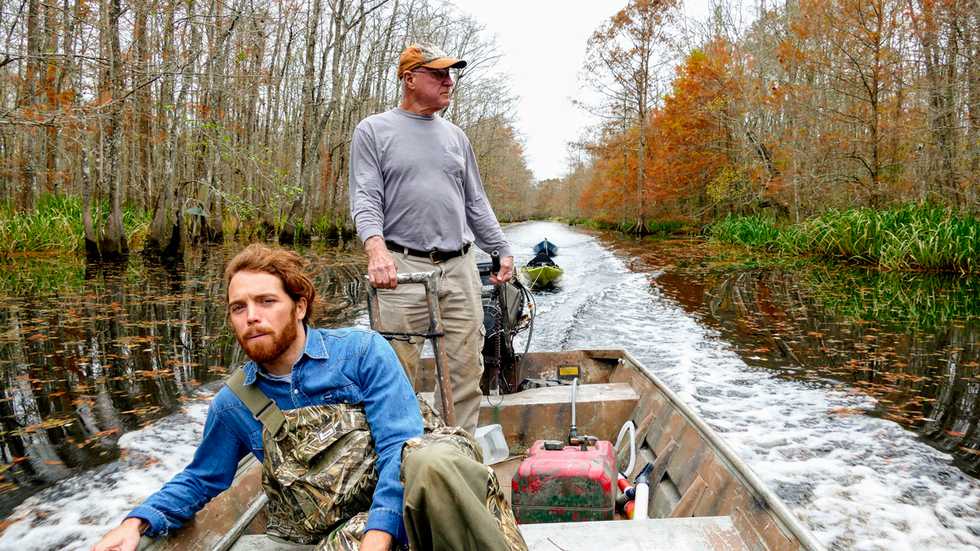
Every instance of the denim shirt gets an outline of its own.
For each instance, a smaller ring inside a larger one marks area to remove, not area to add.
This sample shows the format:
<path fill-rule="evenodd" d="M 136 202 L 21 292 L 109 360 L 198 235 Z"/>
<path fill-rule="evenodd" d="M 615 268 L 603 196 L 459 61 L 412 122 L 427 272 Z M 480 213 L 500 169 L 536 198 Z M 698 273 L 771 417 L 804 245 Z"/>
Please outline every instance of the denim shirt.
<path fill-rule="evenodd" d="M 405 441 L 423 433 L 423 423 L 413 390 L 391 346 L 377 333 L 363 329 L 351 328 L 332 330 L 307 328 L 307 340 L 304 352 L 293 368 L 291 382 L 282 382 L 259 376 L 257 365 L 252 360 L 244 365 L 246 385 L 255 384 L 283 410 L 326 404 L 362 404 L 374 440 L 379 478 L 373 497 L 366 528 L 385 531 L 404 544 L 406 535 L 402 519 L 403 487 L 400 481 L 401 450 Z M 226 385 L 216 395 L 210 405 L 201 442 L 190 464 L 127 516 L 145 519 L 151 525 L 145 534 L 151 536 L 164 535 L 191 519 L 211 499 L 231 485 L 240 459 L 250 452 L 261 462 L 263 458 L 261 424 Z"/>

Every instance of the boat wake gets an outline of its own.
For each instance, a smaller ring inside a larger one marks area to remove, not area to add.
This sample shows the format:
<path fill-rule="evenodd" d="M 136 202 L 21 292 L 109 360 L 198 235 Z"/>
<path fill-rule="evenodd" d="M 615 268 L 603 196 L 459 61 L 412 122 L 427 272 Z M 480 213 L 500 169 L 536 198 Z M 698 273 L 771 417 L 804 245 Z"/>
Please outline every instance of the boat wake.
<path fill-rule="evenodd" d="M 630 351 L 699 413 L 776 493 L 830 550 L 974 550 L 980 547 L 980 483 L 953 466 L 952 457 L 925 444 L 896 423 L 862 414 L 875 406 L 874 400 L 863 394 L 822 381 L 809 382 L 779 378 L 771 371 L 749 367 L 714 330 L 705 327 L 657 289 L 655 274 L 632 273 L 625 269 L 627 262 L 588 242 L 577 248 L 561 243 L 561 228 L 549 226 L 544 230 L 561 248 L 566 273 L 565 286 L 579 285 L 572 293 L 538 296 L 539 311 L 535 334 L 532 350 L 621 347 Z M 574 266 L 588 265 L 591 275 L 585 278 Z M 587 258 L 569 261 L 578 252 Z"/>
<path fill-rule="evenodd" d="M 932 448 L 895 423 L 862 414 L 876 406 L 868 396 L 824 381 L 801 381 L 777 377 L 772 371 L 749 367 L 720 336 L 659 291 L 655 274 L 633 273 L 627 267 L 628 261 L 605 249 L 595 238 L 549 222 L 511 225 L 506 230 L 518 254 L 516 265 L 530 258 L 530 248 L 545 234 L 560 247 L 563 282 L 559 292 L 536 294 L 537 309 L 532 350 L 621 347 L 630 351 L 699 413 L 830 549 L 881 550 L 976 550 L 980 544 L 980 483 L 953 466 L 951 457 Z M 119 442 L 126 456 L 114 463 L 60 482 L 22 503 L 7 520 L 7 528 L 0 538 L 0 548 L 24 550 L 85 549 L 190 460 L 203 427 L 209 395 L 203 392 L 187 405 L 184 412 L 163 419 L 139 431 L 124 434 Z M 366 316 L 360 315 L 354 323 L 367 326 Z M 523 351 L 523 341 L 514 346 Z"/>
<path fill-rule="evenodd" d="M 202 434 L 209 401 L 216 389 L 212 384 L 195 393 L 181 412 L 164 418 L 142 429 L 123 434 L 118 442 L 124 456 L 117 461 L 60 481 L 31 497 L 18 506 L 6 521 L 7 527 L 0 537 L 0 549 L 37 550 L 87 550 L 105 533 L 119 524 L 125 515 L 190 462 Z"/>

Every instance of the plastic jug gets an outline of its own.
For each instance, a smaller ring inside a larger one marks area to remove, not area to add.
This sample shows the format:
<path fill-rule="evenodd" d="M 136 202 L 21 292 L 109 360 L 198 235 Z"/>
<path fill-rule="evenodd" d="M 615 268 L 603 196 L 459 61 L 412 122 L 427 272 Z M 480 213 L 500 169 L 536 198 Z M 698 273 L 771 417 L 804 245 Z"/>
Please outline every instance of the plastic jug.
<path fill-rule="evenodd" d="M 474 437 L 481 445 L 483 456 L 483 463 L 486 465 L 491 465 L 509 458 L 509 449 L 500 424 L 493 424 L 491 425 L 477 427 L 474 433 Z"/>

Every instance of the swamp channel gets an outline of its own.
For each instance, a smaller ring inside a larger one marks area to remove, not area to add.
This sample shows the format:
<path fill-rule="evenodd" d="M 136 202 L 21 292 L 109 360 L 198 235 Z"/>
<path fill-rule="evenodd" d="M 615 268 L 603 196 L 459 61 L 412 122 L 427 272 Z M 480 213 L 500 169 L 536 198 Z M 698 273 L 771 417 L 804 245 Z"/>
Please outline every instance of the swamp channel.
<path fill-rule="evenodd" d="M 980 278 L 877 270 L 811 261 L 761 262 L 745 252 L 695 239 L 633 239 L 610 233 L 590 232 L 550 222 L 529 222 L 506 227 L 520 265 L 532 258 L 531 246 L 545 236 L 560 247 L 556 261 L 566 270 L 560 288 L 538 294 L 532 351 L 617 346 L 630 350 L 700 413 L 830 549 L 974 549 L 980 540 Z M 230 370 L 245 360 L 225 322 L 222 266 L 239 247 L 217 247 L 196 252 L 179 267 L 158 266 L 133 255 L 126 264 L 97 265 L 75 258 L 24 256 L 0 261 L 0 549 L 83 549 L 189 461 L 203 424 L 207 401 Z M 358 243 L 317 243 L 302 250 L 315 269 L 318 294 L 315 326 L 367 325 L 363 277 L 366 261 Z"/>

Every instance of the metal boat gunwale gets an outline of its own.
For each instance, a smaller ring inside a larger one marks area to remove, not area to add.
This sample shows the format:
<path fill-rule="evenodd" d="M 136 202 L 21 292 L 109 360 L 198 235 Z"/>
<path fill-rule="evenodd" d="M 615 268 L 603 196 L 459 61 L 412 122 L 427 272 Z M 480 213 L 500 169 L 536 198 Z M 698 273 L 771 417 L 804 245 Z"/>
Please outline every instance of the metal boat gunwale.
<path fill-rule="evenodd" d="M 580 363 L 585 369 L 587 378 L 597 379 L 596 374 L 614 376 L 623 384 L 627 383 L 640 394 L 635 382 L 623 381 L 624 376 L 636 381 L 635 377 L 641 377 L 651 384 L 654 392 L 659 392 L 670 407 L 680 414 L 680 421 L 694 430 L 704 449 L 713 451 L 719 466 L 732 475 L 735 485 L 730 491 L 736 492 L 738 487 L 744 488 L 746 498 L 756 505 L 764 518 L 772 519 L 776 528 L 789 540 L 795 539 L 801 549 L 820 551 L 824 549 L 782 501 L 702 418 L 648 368 L 627 350 L 619 348 L 586 348 L 567 351 L 535 352 L 529 354 L 530 364 L 541 370 L 578 357 L 580 362 L 591 362 L 592 373 L 586 363 Z M 213 502 L 220 509 L 212 515 L 198 515 L 190 533 L 181 530 L 172 538 L 162 538 L 151 543 L 145 539 L 140 549 L 162 550 L 183 548 L 183 544 L 205 545 L 217 551 L 228 551 L 247 533 L 255 533 L 260 524 L 252 525 L 261 516 L 267 499 L 260 486 L 244 508 L 240 501 L 238 518 L 222 520 L 221 515 L 234 515 L 232 508 L 225 509 Z M 250 455 L 241 461 L 233 488 L 247 476 L 256 477 L 261 468 L 254 456 Z M 638 433 L 637 449 L 642 444 L 652 451 L 653 444 Z M 637 413 L 646 414 L 637 401 L 628 418 L 633 418 Z M 223 534 L 207 525 L 211 522 L 228 527 Z M 654 419 L 648 427 L 657 426 Z M 664 419 L 674 418 L 669 412 Z M 505 396 L 519 397 L 520 393 Z M 583 384 L 580 389 L 591 385 Z"/>
<path fill-rule="evenodd" d="M 742 478 L 743 485 L 753 492 L 754 497 L 775 513 L 775 518 L 783 523 L 783 527 L 794 535 L 804 547 L 816 550 L 824 550 L 823 546 L 819 543 L 785 504 L 708 424 L 672 390 L 649 369 L 626 349 L 616 349 L 629 361 L 644 374 L 699 433 L 720 455 L 728 464 L 732 472 Z M 610 349 L 578 349 L 584 352 L 603 353 Z"/>

